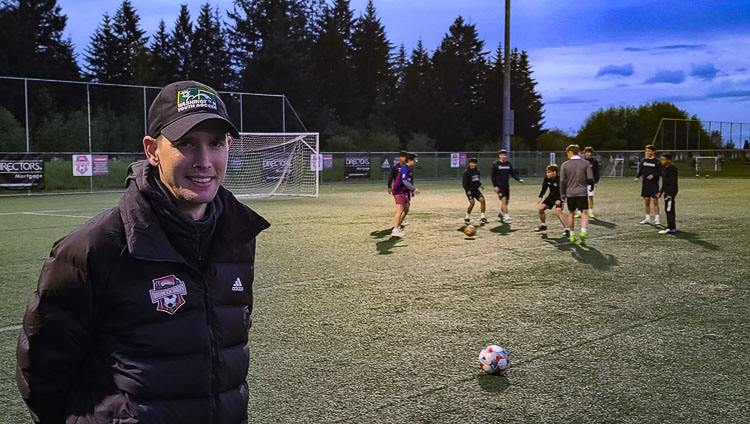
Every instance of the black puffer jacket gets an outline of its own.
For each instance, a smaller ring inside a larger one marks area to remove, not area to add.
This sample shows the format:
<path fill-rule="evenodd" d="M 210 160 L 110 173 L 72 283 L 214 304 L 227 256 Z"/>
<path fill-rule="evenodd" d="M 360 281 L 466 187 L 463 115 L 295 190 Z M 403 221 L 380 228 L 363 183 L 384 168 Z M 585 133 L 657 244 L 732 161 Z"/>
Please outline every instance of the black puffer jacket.
<path fill-rule="evenodd" d="M 200 267 L 173 248 L 157 215 L 137 184 L 130 184 L 118 206 L 99 215 L 56 243 L 42 270 L 38 286 L 26 312 L 18 343 L 17 383 L 35 421 L 45 423 L 201 423 L 233 424 L 247 422 L 248 389 L 246 379 L 249 360 L 247 341 L 251 320 L 254 271 L 255 237 L 270 224 L 238 201 L 222 187 L 214 201 L 220 201 L 223 209 L 214 226 L 212 247 Z"/>

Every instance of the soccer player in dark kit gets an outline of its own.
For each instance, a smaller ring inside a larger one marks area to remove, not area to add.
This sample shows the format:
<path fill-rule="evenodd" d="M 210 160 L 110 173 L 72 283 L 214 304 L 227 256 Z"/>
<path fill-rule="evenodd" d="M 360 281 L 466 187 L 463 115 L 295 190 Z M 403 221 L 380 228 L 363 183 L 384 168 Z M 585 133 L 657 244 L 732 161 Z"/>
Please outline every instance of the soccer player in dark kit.
<path fill-rule="evenodd" d="M 661 155 L 662 173 L 662 186 L 659 192 L 659 196 L 664 198 L 665 204 L 665 209 L 667 217 L 667 228 L 659 231 L 660 234 L 673 234 L 677 232 L 675 218 L 675 198 L 678 192 L 678 172 L 676 167 L 671 163 L 672 159 L 670 154 L 665 153 Z"/>
<path fill-rule="evenodd" d="M 542 184 L 542 188 L 539 195 L 537 203 L 539 206 L 538 211 L 541 224 L 534 230 L 538 232 L 547 230 L 545 212 L 548 209 L 555 209 L 555 213 L 565 230 L 565 237 L 570 237 L 569 230 L 563 218 L 562 211 L 563 205 L 560 196 L 560 192 L 559 185 L 560 179 L 557 174 L 558 168 L 556 164 L 549 164 L 546 169 L 546 176 Z M 550 194 L 543 201 L 543 198 L 548 189 Z"/>
<path fill-rule="evenodd" d="M 491 180 L 494 186 L 494 190 L 498 195 L 501 202 L 501 209 L 498 215 L 503 223 L 510 223 L 511 221 L 508 211 L 509 194 L 509 178 L 511 176 L 519 182 L 524 184 L 524 181 L 518 177 L 517 172 L 509 161 L 507 161 L 507 151 L 503 149 L 498 152 L 499 160 L 493 164 L 491 175 Z"/>
<path fill-rule="evenodd" d="M 638 174 L 635 179 L 637 181 L 639 177 L 643 177 L 642 182 L 641 196 L 644 201 L 644 206 L 645 216 L 644 220 L 640 221 L 640 224 L 649 224 L 651 221 L 651 209 L 650 205 L 653 204 L 654 214 L 653 224 L 660 225 L 658 196 L 659 190 L 659 180 L 661 173 L 661 161 L 655 157 L 655 146 L 651 145 L 646 145 L 645 150 L 646 158 L 641 161 Z"/>
<path fill-rule="evenodd" d="M 470 215 L 475 203 L 475 199 L 479 200 L 481 213 L 481 223 L 486 225 L 487 221 L 485 214 L 486 204 L 485 199 L 480 190 L 482 185 L 480 179 L 480 172 L 477 166 L 477 158 L 469 158 L 468 166 L 463 176 L 462 186 L 468 198 L 469 204 L 465 217 L 465 223 L 470 225 Z"/>

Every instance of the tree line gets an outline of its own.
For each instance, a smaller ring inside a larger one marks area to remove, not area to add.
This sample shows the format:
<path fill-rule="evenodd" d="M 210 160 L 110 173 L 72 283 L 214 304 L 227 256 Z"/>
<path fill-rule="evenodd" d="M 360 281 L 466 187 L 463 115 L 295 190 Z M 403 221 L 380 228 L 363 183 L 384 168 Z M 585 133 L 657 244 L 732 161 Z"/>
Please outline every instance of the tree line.
<path fill-rule="evenodd" d="M 372 0 L 357 18 L 348 0 L 235 0 L 224 20 L 221 11 L 205 2 L 194 20 L 186 5 L 180 5 L 177 19 L 170 23 L 161 20 L 151 37 L 141 25 L 140 16 L 129 0 L 124 0 L 114 14 L 104 13 L 85 50 L 80 67 L 71 40 L 62 38 L 67 19 L 56 0 L 5 0 L 0 7 L 0 75 L 154 86 L 162 86 L 174 80 L 195 79 L 221 90 L 285 94 L 309 130 L 322 132 L 323 148 L 330 151 L 359 150 L 496 150 L 500 144 L 505 60 L 511 63 L 511 101 L 515 122 L 511 146 L 517 150 L 533 150 L 574 140 L 560 131 L 544 129 L 544 104 L 536 86 L 528 52 L 514 48 L 506 59 L 500 46 L 490 53 L 474 26 L 458 15 L 433 53 L 420 42 L 411 50 L 391 44 Z M 85 135 L 85 111 L 67 86 L 59 85 L 34 90 L 32 117 L 34 146 L 39 150 L 71 150 Z M 117 96 L 94 92 L 92 106 L 97 150 L 132 150 L 133 140 L 142 137 L 142 103 L 137 92 Z M 10 104 L 0 103 L 0 136 L 7 136 L 0 150 L 10 150 L 9 140 L 18 139 L 25 111 L 18 102 Z M 596 133 L 598 119 L 592 115 L 579 133 L 587 145 L 642 148 L 643 138 L 619 137 L 627 143 L 613 143 L 610 133 Z M 268 112 L 258 106 L 256 116 L 263 117 Z"/>

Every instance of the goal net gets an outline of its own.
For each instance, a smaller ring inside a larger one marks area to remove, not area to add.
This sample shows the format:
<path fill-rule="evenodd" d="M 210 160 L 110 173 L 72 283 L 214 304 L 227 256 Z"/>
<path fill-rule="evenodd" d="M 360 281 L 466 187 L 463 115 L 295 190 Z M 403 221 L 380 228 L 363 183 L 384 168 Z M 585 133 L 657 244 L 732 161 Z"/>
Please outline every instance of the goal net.
<path fill-rule="evenodd" d="M 695 156 L 695 161 L 696 171 L 719 171 L 721 170 L 719 158 L 718 156 Z"/>
<path fill-rule="evenodd" d="M 604 172 L 599 175 L 606 177 L 622 177 L 624 170 L 624 158 L 620 157 L 614 157 L 610 156 Z"/>
<path fill-rule="evenodd" d="M 318 196 L 321 163 L 319 155 L 319 133 L 240 133 L 240 137 L 232 140 L 230 148 L 225 180 L 223 185 L 239 197 L 294 196 Z"/>

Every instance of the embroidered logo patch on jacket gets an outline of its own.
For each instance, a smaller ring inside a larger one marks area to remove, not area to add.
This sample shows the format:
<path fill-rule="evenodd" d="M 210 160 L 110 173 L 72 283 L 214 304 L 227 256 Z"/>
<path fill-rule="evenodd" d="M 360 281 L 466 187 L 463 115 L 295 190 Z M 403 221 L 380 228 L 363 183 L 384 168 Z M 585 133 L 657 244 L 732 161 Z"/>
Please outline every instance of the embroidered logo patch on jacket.
<path fill-rule="evenodd" d="M 183 297 L 187 292 L 185 283 L 174 275 L 168 276 L 159 278 L 152 280 L 153 284 L 153 289 L 149 290 L 151 301 L 157 304 L 156 310 L 165 312 L 173 315 L 185 302 Z"/>

